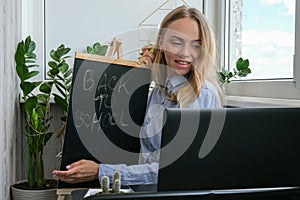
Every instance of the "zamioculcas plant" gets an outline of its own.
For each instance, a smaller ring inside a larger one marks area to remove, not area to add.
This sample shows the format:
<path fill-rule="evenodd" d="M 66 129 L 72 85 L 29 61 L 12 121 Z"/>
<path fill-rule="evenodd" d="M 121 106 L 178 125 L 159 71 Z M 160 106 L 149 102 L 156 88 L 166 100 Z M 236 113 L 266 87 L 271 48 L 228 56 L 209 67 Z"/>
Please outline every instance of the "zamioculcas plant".
<path fill-rule="evenodd" d="M 40 72 L 34 69 L 39 67 L 37 64 L 37 57 L 34 52 L 36 47 L 35 43 L 29 35 L 25 40 L 19 43 L 15 54 L 16 70 L 18 76 L 20 80 L 20 86 L 22 93 L 22 97 L 25 104 L 25 121 L 26 123 L 25 128 L 28 144 L 28 150 L 29 154 L 28 161 L 28 185 L 29 189 L 39 189 L 46 188 L 46 181 L 44 173 L 43 159 L 44 149 L 45 146 L 53 134 L 53 132 L 49 131 L 50 124 L 52 117 L 50 111 L 50 100 L 53 93 L 54 84 L 56 86 L 61 85 L 62 79 L 68 78 L 70 73 L 65 60 L 68 56 L 65 55 L 71 50 L 62 45 L 56 50 L 51 51 L 51 54 L 56 56 L 51 56 L 54 61 L 49 64 L 50 68 L 48 74 L 51 78 L 50 80 L 42 81 L 35 81 L 34 79 Z M 70 94 L 66 91 L 70 88 L 65 88 L 66 90 L 57 89 L 62 97 L 58 97 L 58 95 L 54 95 L 54 100 L 61 101 Z M 69 83 L 66 80 L 66 85 Z"/>
<path fill-rule="evenodd" d="M 57 92 L 53 92 L 54 100 L 56 104 L 60 106 L 63 110 L 63 115 L 60 119 L 64 122 L 61 128 L 58 132 L 56 136 L 59 137 L 63 134 L 66 126 L 67 113 L 70 97 L 72 78 L 73 69 L 69 67 L 69 65 L 66 61 L 67 58 L 71 58 L 67 54 L 69 53 L 70 49 L 71 48 L 67 48 L 62 44 L 55 50 L 51 50 L 50 52 L 50 56 L 52 59 L 52 61 L 48 62 L 48 67 L 49 65 L 50 69 L 47 74 L 51 79 L 57 90 Z"/>

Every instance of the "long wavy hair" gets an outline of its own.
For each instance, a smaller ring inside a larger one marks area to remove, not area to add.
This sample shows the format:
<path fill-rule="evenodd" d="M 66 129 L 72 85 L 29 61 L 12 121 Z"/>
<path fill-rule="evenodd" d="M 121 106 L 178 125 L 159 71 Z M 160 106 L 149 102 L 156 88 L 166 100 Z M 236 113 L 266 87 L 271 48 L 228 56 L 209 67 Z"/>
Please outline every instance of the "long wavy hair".
<path fill-rule="evenodd" d="M 216 53 L 215 48 L 215 39 L 214 34 L 207 20 L 203 14 L 201 14 L 199 10 L 185 6 L 180 6 L 175 9 L 168 14 L 163 20 L 160 27 L 154 51 L 154 64 L 152 68 L 152 73 L 153 79 L 160 91 L 166 95 L 167 95 L 170 100 L 179 103 L 181 108 L 195 101 L 200 95 L 201 87 L 205 80 L 207 80 L 213 84 L 217 88 L 220 99 L 223 105 L 223 95 L 218 79 L 216 72 L 215 65 Z M 165 90 L 166 70 L 166 62 L 164 52 L 159 45 L 160 38 L 163 39 L 165 33 L 169 25 L 173 22 L 179 19 L 188 17 L 196 21 L 198 25 L 199 29 L 199 38 L 201 42 L 201 52 L 199 57 L 195 61 L 193 65 L 189 74 L 188 83 L 180 89 L 174 94 L 168 94 Z"/>

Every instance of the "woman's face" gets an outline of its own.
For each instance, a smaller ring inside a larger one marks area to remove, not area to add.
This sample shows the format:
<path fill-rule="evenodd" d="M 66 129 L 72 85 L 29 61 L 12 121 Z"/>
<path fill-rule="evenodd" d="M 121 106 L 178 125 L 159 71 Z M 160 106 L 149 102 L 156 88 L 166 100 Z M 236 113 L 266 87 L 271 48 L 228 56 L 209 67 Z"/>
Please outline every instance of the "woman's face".
<path fill-rule="evenodd" d="M 200 46 L 199 30 L 197 22 L 193 19 L 186 17 L 187 18 L 182 18 L 175 21 L 170 24 L 165 31 L 165 33 L 160 39 L 160 46 L 164 52 L 166 64 L 180 74 L 183 75 L 187 74 L 191 69 L 196 59 L 200 54 L 201 44 Z"/>

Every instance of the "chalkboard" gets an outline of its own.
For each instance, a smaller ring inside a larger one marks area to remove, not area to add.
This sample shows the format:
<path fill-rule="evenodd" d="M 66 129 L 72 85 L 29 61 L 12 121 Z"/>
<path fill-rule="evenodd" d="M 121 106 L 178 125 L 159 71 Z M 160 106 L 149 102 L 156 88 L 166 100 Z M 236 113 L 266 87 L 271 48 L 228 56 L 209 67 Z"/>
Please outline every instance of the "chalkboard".
<path fill-rule="evenodd" d="M 61 166 L 61 170 L 66 170 L 66 166 L 81 159 L 87 159 L 102 163 L 114 164 L 118 163 L 131 164 L 137 164 L 140 150 L 140 143 L 139 136 L 140 128 L 143 122 L 146 109 L 149 85 L 151 80 L 151 73 L 149 69 L 139 67 L 137 62 L 119 59 L 110 58 L 82 53 L 76 53 L 74 67 L 71 96 L 69 106 L 67 124 L 65 135 Z M 99 187 L 99 180 L 76 184 L 70 184 L 60 181 L 58 186 L 59 188 L 94 187 Z"/>

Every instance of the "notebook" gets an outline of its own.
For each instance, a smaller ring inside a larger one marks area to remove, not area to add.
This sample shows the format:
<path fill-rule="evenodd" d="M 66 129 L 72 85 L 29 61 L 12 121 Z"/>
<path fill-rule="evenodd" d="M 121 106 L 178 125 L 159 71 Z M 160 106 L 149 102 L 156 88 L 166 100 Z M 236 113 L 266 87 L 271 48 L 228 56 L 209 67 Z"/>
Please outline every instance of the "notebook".
<path fill-rule="evenodd" d="M 293 187 L 298 187 L 300 184 L 300 108 L 226 108 L 222 109 L 203 109 L 199 110 L 187 109 L 165 109 L 165 121 L 162 133 L 160 160 L 160 167 L 158 175 L 158 180 L 157 191 L 164 191 L 209 190 L 224 190 L 247 189 Z"/>

